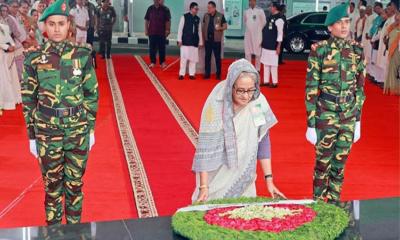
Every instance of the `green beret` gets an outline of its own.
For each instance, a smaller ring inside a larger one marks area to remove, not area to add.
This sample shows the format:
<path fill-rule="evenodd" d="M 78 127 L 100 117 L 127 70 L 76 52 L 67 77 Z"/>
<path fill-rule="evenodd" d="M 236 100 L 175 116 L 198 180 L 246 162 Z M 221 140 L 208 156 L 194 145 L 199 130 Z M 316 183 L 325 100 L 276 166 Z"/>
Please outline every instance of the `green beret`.
<path fill-rule="evenodd" d="M 69 16 L 69 10 L 70 12 L 68 0 L 57 0 L 48 7 L 45 10 L 41 16 L 39 20 L 41 22 L 45 21 L 48 17 L 54 15 L 58 15 Z"/>
<path fill-rule="evenodd" d="M 329 11 L 326 18 L 325 22 L 325 26 L 329 26 L 333 24 L 341 19 L 345 17 L 349 17 L 349 2 L 350 4 L 349 0 L 347 3 L 344 3 L 336 6 Z"/>

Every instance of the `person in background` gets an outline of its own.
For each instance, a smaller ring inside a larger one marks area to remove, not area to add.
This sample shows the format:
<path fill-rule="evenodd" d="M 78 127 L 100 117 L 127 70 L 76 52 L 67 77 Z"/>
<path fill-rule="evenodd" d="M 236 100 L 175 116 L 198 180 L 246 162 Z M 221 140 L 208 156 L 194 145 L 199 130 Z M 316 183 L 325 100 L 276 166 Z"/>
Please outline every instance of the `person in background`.
<path fill-rule="evenodd" d="M 110 1 L 111 0 L 102 0 L 101 8 L 97 11 L 97 32 L 99 37 L 100 47 L 100 51 L 99 51 L 103 59 L 105 58 L 109 59 L 111 54 L 111 50 L 112 30 L 116 20 L 116 14 L 115 9 L 111 6 Z"/>
<path fill-rule="evenodd" d="M 378 42 L 376 43 L 377 40 L 373 41 L 373 39 L 377 32 L 383 20 L 382 16 L 381 16 L 384 11 L 382 3 L 378 2 L 374 2 L 374 7 L 373 9 L 375 14 L 371 16 L 375 16 L 372 22 L 368 33 L 366 39 L 370 42 L 371 48 L 371 50 L 370 61 L 367 62 L 367 66 L 366 69 L 368 76 L 368 78 L 374 80 L 375 73 L 374 72 L 374 65 L 376 61 L 376 56 L 378 48 Z"/>
<path fill-rule="evenodd" d="M 7 15 L 8 7 L 4 4 L 0 4 L 1 17 L 0 20 L 0 78 L 0 117 L 3 113 L 3 110 L 11 110 L 15 109 L 17 103 L 21 103 L 21 94 L 17 91 L 19 86 L 18 81 L 17 73 L 15 64 L 13 60 L 13 53 L 15 46 L 13 39 L 11 37 L 11 33 L 8 26 L 6 22 L 2 21 L 3 17 Z"/>
<path fill-rule="evenodd" d="M 216 3 L 212 1 L 208 1 L 208 6 L 207 13 L 203 16 L 202 30 L 203 38 L 205 41 L 205 64 L 204 79 L 209 79 L 211 74 L 211 57 L 212 53 L 214 53 L 216 68 L 216 79 L 221 81 L 221 53 L 222 43 L 224 32 L 227 28 L 227 23 L 224 15 L 216 10 Z"/>
<path fill-rule="evenodd" d="M 263 30 L 262 50 L 261 61 L 264 66 L 264 80 L 262 85 L 274 88 L 278 88 L 278 67 L 279 55 L 281 51 L 281 46 L 283 39 L 283 34 L 284 22 L 279 12 L 280 3 L 273 2 L 270 7 L 271 15 L 268 17 L 266 25 Z M 270 75 L 272 75 L 272 84 L 269 83 Z"/>
<path fill-rule="evenodd" d="M 196 68 L 196 64 L 199 58 L 198 53 L 198 48 L 203 46 L 203 40 L 201 32 L 201 23 L 200 19 L 197 15 L 199 9 L 197 3 L 193 2 L 190 5 L 190 11 L 182 16 L 178 28 L 178 44 L 180 48 L 180 63 L 179 80 L 183 80 L 186 73 L 187 62 L 189 62 L 189 78 L 194 81 L 195 78 Z"/>
<path fill-rule="evenodd" d="M 381 31 L 380 30 L 379 43 L 379 49 L 378 47 L 376 66 L 378 67 L 377 72 L 375 79 L 377 81 L 380 83 L 384 83 L 385 79 L 386 79 L 389 62 L 386 41 L 385 43 L 385 39 L 387 39 L 387 35 L 389 26 L 395 22 L 395 16 L 398 11 L 395 4 L 392 2 L 387 5 L 386 11 L 387 19 L 384 24 Z"/>
<path fill-rule="evenodd" d="M 262 30 L 266 23 L 266 17 L 264 12 L 262 8 L 257 7 L 257 0 L 249 0 L 249 7 L 244 13 L 244 22 L 246 29 L 244 38 L 244 42 L 245 58 L 250 62 L 252 62 L 252 55 L 256 56 L 255 57 L 255 68 L 260 72 L 261 63 L 260 62 L 261 52 L 262 34 Z"/>
<path fill-rule="evenodd" d="M 279 8 L 279 12 L 280 12 L 282 20 L 284 21 L 283 34 L 283 39 L 285 39 L 286 34 L 288 27 L 288 25 L 286 15 L 286 6 L 285 4 L 281 4 Z M 279 59 L 278 63 L 280 64 L 284 64 L 283 58 L 284 44 L 282 41 L 281 48 L 279 56 Z"/>
<path fill-rule="evenodd" d="M 97 27 L 97 12 L 98 10 L 95 5 L 88 0 L 84 0 L 84 4 L 86 7 L 88 11 L 89 19 L 88 29 L 87 32 L 87 43 L 93 45 L 94 39 L 94 34 L 95 30 Z"/>
<path fill-rule="evenodd" d="M 95 29 L 97 29 L 97 14 L 98 8 L 92 3 L 88 0 L 84 0 L 86 8 L 88 9 L 89 19 L 89 24 L 87 32 L 87 43 L 88 43 L 93 46 Z M 92 50 L 92 59 L 94 67 L 97 68 L 96 57 L 96 52 L 94 48 Z"/>
<path fill-rule="evenodd" d="M 28 47 L 27 40 L 28 36 L 24 26 L 19 19 L 19 14 L 18 10 L 20 6 L 18 1 L 16 0 L 12 0 L 9 4 L 9 14 L 7 18 L 7 21 L 10 28 L 11 33 L 12 31 L 12 36 L 15 43 L 14 58 L 17 68 L 18 75 L 19 81 L 20 83 L 22 80 L 22 76 L 24 57 L 24 45 Z"/>
<path fill-rule="evenodd" d="M 166 40 L 170 33 L 171 21 L 171 17 L 170 10 L 165 6 L 161 0 L 154 0 L 152 5 L 147 9 L 144 19 L 145 19 L 145 35 L 149 37 L 149 53 L 151 62 L 149 66 L 151 68 L 155 67 L 157 51 L 159 55 L 159 63 L 162 69 L 167 66 L 166 62 Z"/>
<path fill-rule="evenodd" d="M 359 10 L 359 16 L 356 21 L 355 27 L 354 40 L 361 42 L 362 40 L 362 35 L 364 31 L 365 26 L 367 17 L 366 14 L 366 7 L 362 6 L 361 6 Z"/>
<path fill-rule="evenodd" d="M 84 3 L 85 0 L 76 0 L 76 4 L 74 8 L 72 8 L 70 12 L 70 16 L 72 17 L 72 21 L 75 23 L 76 31 L 76 42 L 79 43 L 86 43 L 87 41 L 87 31 L 89 27 L 89 19 L 90 21 L 88 10 Z"/>
<path fill-rule="evenodd" d="M 384 94 L 395 95 L 400 95 L 400 76 L 399 78 L 400 70 L 400 55 L 399 51 L 400 51 L 399 45 L 400 39 L 400 14 L 397 10 L 395 17 L 395 22 L 390 25 L 387 32 L 388 52 L 388 57 L 389 61 L 388 70 L 384 84 Z"/>
<path fill-rule="evenodd" d="M 39 14 L 37 10 L 36 9 L 32 9 L 30 12 L 30 13 L 32 20 L 31 22 L 32 26 L 33 31 L 34 29 L 34 34 L 36 41 L 37 45 L 34 46 L 38 46 L 43 43 L 44 39 L 42 33 L 39 28 L 38 25 Z"/>
<path fill-rule="evenodd" d="M 12 37 L 12 33 L 8 24 L 9 21 L 8 6 L 9 5 L 3 4 L 0 7 L 1 12 L 0 17 L 0 23 L 3 24 L 4 34 L 3 42 L 9 46 L 3 45 L 4 53 L 6 60 L 4 61 L 8 67 L 8 72 L 10 75 L 9 79 L 13 88 L 16 101 L 17 104 L 22 102 L 19 78 L 16 64 L 15 59 L 15 55 L 16 45 L 14 40 Z"/>
<path fill-rule="evenodd" d="M 19 13 L 19 19 L 23 25 L 27 34 L 27 38 L 24 45 L 24 48 L 28 48 L 34 46 L 34 47 L 39 45 L 38 44 L 35 35 L 35 27 L 34 29 L 35 24 L 33 24 L 32 18 L 28 15 L 30 7 L 29 2 L 25 0 L 24 0 L 20 2 Z"/>

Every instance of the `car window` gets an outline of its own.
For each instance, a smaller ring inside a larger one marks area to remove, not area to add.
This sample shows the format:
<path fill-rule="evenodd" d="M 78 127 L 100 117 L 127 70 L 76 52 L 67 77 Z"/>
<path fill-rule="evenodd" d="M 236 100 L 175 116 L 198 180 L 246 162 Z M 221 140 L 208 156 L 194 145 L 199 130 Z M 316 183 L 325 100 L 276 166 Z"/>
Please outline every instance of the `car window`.
<path fill-rule="evenodd" d="M 327 15 L 325 14 L 315 14 L 311 15 L 307 17 L 303 20 L 303 23 L 310 24 L 324 24 L 325 20 Z"/>

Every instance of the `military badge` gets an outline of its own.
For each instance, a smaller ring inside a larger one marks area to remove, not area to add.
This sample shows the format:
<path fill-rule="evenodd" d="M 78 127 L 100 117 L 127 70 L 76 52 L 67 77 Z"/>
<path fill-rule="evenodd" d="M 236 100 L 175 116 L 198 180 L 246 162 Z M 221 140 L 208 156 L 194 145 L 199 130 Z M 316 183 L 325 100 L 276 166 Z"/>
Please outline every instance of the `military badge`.
<path fill-rule="evenodd" d="M 39 61 L 41 64 L 45 64 L 48 63 L 48 60 L 46 55 L 41 55 L 41 57 Z"/>
<path fill-rule="evenodd" d="M 73 59 L 73 63 L 72 61 L 73 67 L 73 74 L 74 76 L 78 76 L 82 75 L 80 60 L 78 59 Z"/>
<path fill-rule="evenodd" d="M 64 13 L 65 12 L 67 7 L 66 8 L 66 3 L 65 2 L 61 5 L 61 9 Z"/>

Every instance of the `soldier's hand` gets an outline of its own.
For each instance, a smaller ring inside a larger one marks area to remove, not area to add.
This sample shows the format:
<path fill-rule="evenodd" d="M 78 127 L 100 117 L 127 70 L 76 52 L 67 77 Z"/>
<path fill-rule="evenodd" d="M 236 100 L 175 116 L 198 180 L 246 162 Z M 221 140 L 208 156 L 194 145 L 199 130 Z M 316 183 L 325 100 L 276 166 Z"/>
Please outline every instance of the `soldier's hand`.
<path fill-rule="evenodd" d="M 30 153 L 36 158 L 38 158 L 37 146 L 36 145 L 36 140 L 32 139 L 30 139 L 29 142 Z"/>
<path fill-rule="evenodd" d="M 306 136 L 307 142 L 308 140 L 311 144 L 315 145 L 317 141 L 317 137 L 316 130 L 317 129 L 308 127 L 307 129 Z"/>
<path fill-rule="evenodd" d="M 361 135 L 361 125 L 360 121 L 357 121 L 355 124 L 354 140 L 352 141 L 355 143 L 360 139 Z"/>
<path fill-rule="evenodd" d="M 94 133 L 92 133 L 90 134 L 89 145 L 89 151 L 90 151 L 95 143 L 95 138 Z"/>

